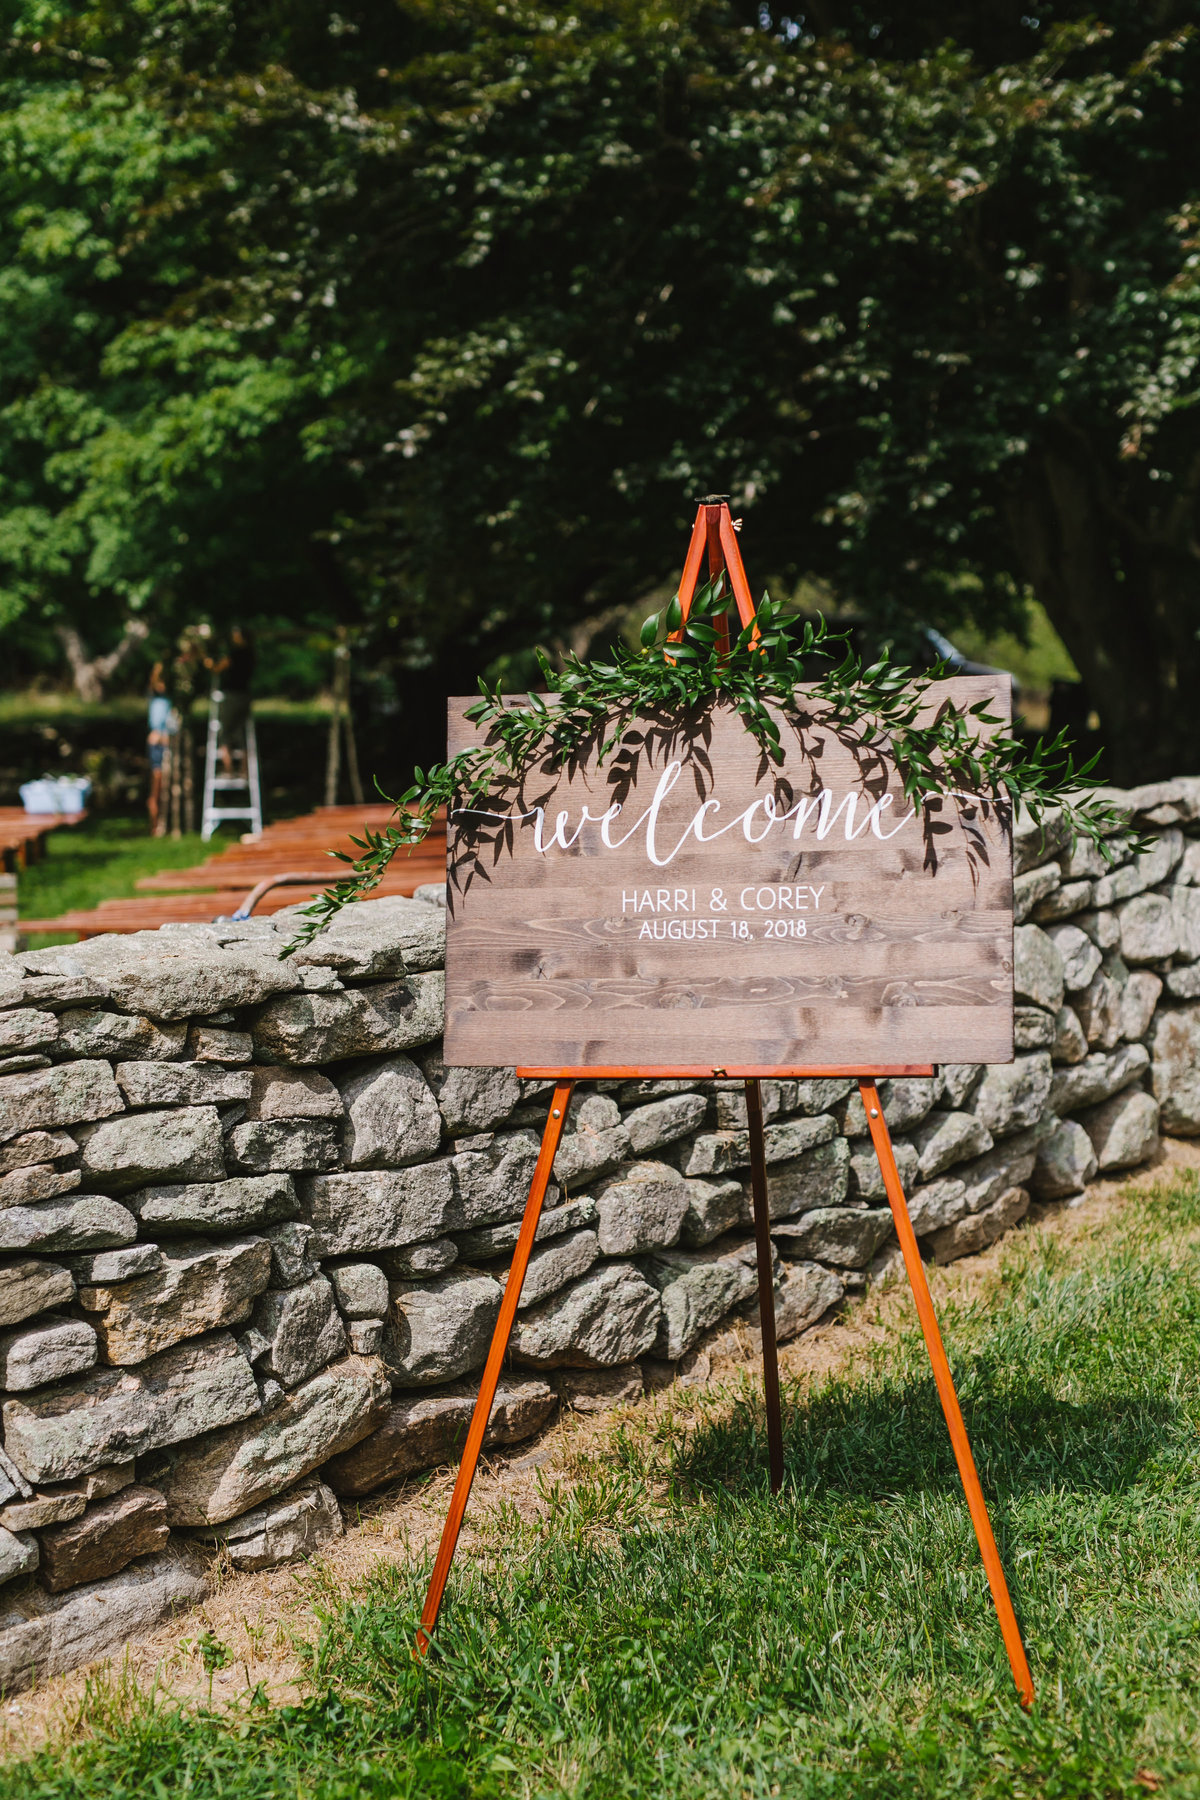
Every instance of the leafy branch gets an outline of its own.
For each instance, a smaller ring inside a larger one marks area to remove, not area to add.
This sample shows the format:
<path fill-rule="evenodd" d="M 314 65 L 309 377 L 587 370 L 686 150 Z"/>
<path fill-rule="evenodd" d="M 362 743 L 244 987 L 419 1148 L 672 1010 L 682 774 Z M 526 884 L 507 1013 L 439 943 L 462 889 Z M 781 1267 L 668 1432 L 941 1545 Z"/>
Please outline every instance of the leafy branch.
<path fill-rule="evenodd" d="M 301 912 L 305 923 L 281 953 L 286 956 L 311 941 L 345 905 L 372 893 L 397 854 L 427 838 L 441 811 L 469 810 L 538 760 L 562 768 L 599 739 L 599 763 L 619 745 L 626 730 L 645 712 L 687 712 L 719 700 L 732 704 L 767 759 L 784 762 L 779 720 L 819 717 L 861 748 L 894 758 L 908 801 L 919 808 L 934 799 L 989 800 L 1024 810 L 1039 824 L 1052 809 L 1061 813 L 1071 837 L 1093 841 L 1109 862 L 1117 856 L 1110 840 L 1124 825 L 1122 815 L 1086 789 L 1097 758 L 1076 767 L 1065 733 L 1030 746 L 1004 731 L 985 700 L 963 709 L 946 699 L 930 717 L 930 686 L 956 673 L 948 663 L 920 672 L 892 662 L 887 652 L 865 667 L 846 632 L 833 631 L 822 617 L 797 626 L 765 595 L 754 619 L 727 646 L 724 622 L 730 598 L 722 575 L 698 590 L 686 621 L 678 597 L 643 622 L 638 651 L 620 648 L 612 662 L 569 661 L 557 672 L 539 650 L 538 661 L 555 704 L 534 693 L 512 705 L 480 680 L 481 697 L 464 716 L 484 729 L 485 741 L 414 775 L 413 785 L 394 802 L 397 817 L 385 828 L 351 840 L 360 854 L 331 853 L 351 868 Z"/>

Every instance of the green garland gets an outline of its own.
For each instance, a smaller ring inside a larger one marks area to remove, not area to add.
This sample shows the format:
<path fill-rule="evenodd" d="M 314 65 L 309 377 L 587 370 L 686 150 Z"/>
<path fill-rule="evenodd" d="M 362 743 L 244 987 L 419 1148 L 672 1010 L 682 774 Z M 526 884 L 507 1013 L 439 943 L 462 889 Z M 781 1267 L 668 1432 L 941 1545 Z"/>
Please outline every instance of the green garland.
<path fill-rule="evenodd" d="M 946 701 L 928 723 L 918 723 L 930 684 L 955 674 L 946 663 L 922 673 L 891 663 L 887 654 L 865 669 L 846 632 L 831 630 L 822 617 L 795 633 L 769 596 L 762 599 L 755 619 L 724 653 L 715 617 L 730 605 L 723 576 L 698 590 L 685 624 L 678 598 L 643 622 L 638 652 L 619 649 L 613 662 L 585 663 L 572 656 L 560 674 L 537 652 L 548 690 L 560 698 L 551 706 L 535 693 L 509 704 L 480 681 L 482 698 L 467 710 L 466 718 L 486 728 L 487 741 L 425 771 L 416 768 L 414 784 L 395 801 L 396 821 L 352 841 L 362 854 L 332 853 L 352 869 L 302 911 L 306 922 L 281 954 L 288 955 L 313 939 L 345 905 L 371 893 L 398 852 L 426 839 L 440 810 L 468 809 L 541 757 L 560 767 L 601 734 L 601 762 L 640 714 L 689 712 L 719 699 L 732 704 L 765 754 L 776 764 L 783 761 L 777 714 L 797 718 L 796 689 L 807 684 L 806 709 L 818 702 L 832 727 L 852 733 L 857 746 L 885 749 L 895 758 L 908 800 L 916 805 L 951 793 L 1024 807 L 1036 823 L 1052 808 L 1061 810 L 1072 839 L 1087 837 L 1110 862 L 1116 854 L 1109 839 L 1122 828 L 1123 817 L 1083 788 L 1096 759 L 1076 768 L 1064 733 L 1031 746 L 996 729 L 1001 723 L 982 702 L 963 710 Z"/>

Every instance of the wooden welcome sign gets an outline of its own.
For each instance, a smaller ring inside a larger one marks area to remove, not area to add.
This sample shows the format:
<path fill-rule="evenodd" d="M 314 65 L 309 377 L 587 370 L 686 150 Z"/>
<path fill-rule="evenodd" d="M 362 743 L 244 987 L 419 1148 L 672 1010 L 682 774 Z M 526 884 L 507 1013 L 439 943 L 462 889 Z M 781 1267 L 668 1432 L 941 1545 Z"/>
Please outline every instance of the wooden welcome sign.
<path fill-rule="evenodd" d="M 628 718 L 606 757 L 614 720 L 564 768 L 540 761 L 448 819 L 446 1063 L 506 1067 L 554 1082 L 542 1143 L 417 1635 L 418 1653 L 430 1647 L 575 1083 L 580 1077 L 741 1077 L 745 1082 L 771 1488 L 778 1492 L 785 1474 L 775 1330 L 774 1272 L 760 1076 L 855 1076 L 1017 1689 L 1024 1705 L 1034 1697 L 1029 1669 L 900 1180 L 877 1085 L 882 1076 L 933 1076 L 935 1062 L 1008 1062 L 1013 1053 L 1012 866 L 1009 824 L 990 799 L 950 793 L 910 806 L 889 755 L 800 693 L 795 715 L 778 715 L 783 761 L 770 760 L 732 707 Z M 710 575 L 726 574 L 744 627 L 755 614 L 727 505 L 715 500 L 700 503 L 678 596 L 686 620 L 706 552 Z M 998 729 L 1010 716 L 1007 677 L 959 677 L 929 687 L 928 706 L 988 703 Z M 449 702 L 450 754 L 480 742 L 462 699 Z"/>
<path fill-rule="evenodd" d="M 603 761 L 600 752 L 614 722 L 564 771 L 547 762 L 448 822 L 445 1061 L 453 1065 L 535 1064 L 583 1070 L 620 1064 L 711 1066 L 717 1046 L 725 1064 L 780 1068 L 798 1062 L 871 1066 L 933 1061 L 998 1063 L 1012 1058 L 1012 858 L 1008 823 L 991 803 L 946 795 L 916 810 L 906 798 L 893 761 L 820 717 L 778 718 L 784 762 L 768 760 L 732 706 L 717 706 L 690 719 L 637 717 Z M 981 701 L 1008 726 L 1011 684 L 1007 676 L 966 676 L 932 685 L 928 710 L 950 701 L 963 710 Z M 459 698 L 448 704 L 451 754 L 481 741 Z"/>

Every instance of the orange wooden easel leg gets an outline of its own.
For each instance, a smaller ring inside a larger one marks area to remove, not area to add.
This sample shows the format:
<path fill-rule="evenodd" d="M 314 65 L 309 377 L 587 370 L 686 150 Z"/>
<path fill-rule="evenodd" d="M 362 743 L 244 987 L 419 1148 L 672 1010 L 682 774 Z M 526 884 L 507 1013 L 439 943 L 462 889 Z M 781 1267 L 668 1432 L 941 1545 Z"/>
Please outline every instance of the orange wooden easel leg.
<path fill-rule="evenodd" d="M 429 1634 L 435 1626 L 466 1509 L 511 1333 L 533 1244 L 575 1081 L 563 1078 L 556 1083 L 524 1214 L 476 1403 L 471 1420 L 450 1505 L 422 1614 L 416 1641 L 417 1652 L 424 1655 L 430 1644 Z"/>
<path fill-rule="evenodd" d="M 1030 1707 L 1034 1697 L 1032 1678 L 941 1336 L 923 1264 L 910 1219 L 883 1111 L 874 1081 L 861 1080 L 860 1093 L 885 1186 L 948 1429 L 1018 1695 L 1023 1706 Z"/>
<path fill-rule="evenodd" d="M 746 1079 L 745 1086 L 748 1120 L 761 1327 L 765 1401 L 771 1492 L 778 1493 L 783 1482 L 783 1448 L 773 1283 L 773 1268 L 760 1082 L 756 1079 Z"/>

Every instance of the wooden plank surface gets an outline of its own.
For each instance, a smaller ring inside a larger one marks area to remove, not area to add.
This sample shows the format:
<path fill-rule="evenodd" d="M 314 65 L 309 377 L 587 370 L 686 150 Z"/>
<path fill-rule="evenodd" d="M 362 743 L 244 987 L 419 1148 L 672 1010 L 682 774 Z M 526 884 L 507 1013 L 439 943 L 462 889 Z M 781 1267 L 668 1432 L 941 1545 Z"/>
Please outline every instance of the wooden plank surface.
<path fill-rule="evenodd" d="M 895 768 L 876 749 L 811 721 L 799 729 L 783 721 L 784 764 L 768 762 L 731 708 L 717 707 L 690 721 L 643 719 L 602 766 L 588 753 L 566 772 L 543 765 L 449 822 L 446 1059 L 451 1065 L 603 1066 L 889 1064 L 1012 1059 L 1012 881 L 1010 836 L 995 806 L 946 794 L 916 814 L 905 800 Z M 931 689 L 931 704 L 988 702 L 1007 725 L 1011 698 L 1007 677 L 960 677 Z M 450 753 L 477 741 L 462 699 L 449 702 Z"/>

